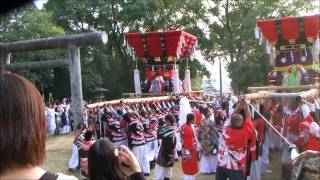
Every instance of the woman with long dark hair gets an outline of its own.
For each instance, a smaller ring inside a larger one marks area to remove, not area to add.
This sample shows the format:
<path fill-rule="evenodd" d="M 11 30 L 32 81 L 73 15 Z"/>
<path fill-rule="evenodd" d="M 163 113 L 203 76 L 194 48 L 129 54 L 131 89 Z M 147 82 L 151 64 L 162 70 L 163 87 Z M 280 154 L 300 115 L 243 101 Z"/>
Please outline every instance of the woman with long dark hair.
<path fill-rule="evenodd" d="M 88 163 L 89 179 L 92 180 L 143 180 L 145 179 L 138 162 L 136 158 L 132 152 L 125 146 L 121 146 L 116 148 L 113 143 L 106 139 L 100 139 L 92 145 L 89 150 L 88 157 Z"/>
<path fill-rule="evenodd" d="M 0 179 L 38 179 L 42 180 L 53 179 L 67 179 L 69 180 L 77 178 L 60 174 L 49 173 L 38 166 L 43 162 L 45 156 L 46 124 L 45 113 L 45 105 L 42 96 L 34 85 L 28 80 L 16 74 L 5 73 L 0 75 Z"/>

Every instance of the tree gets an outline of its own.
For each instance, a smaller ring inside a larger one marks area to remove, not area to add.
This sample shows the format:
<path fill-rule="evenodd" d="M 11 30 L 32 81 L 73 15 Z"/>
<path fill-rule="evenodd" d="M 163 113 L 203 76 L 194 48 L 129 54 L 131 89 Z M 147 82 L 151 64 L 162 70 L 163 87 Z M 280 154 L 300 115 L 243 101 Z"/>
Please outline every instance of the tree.
<path fill-rule="evenodd" d="M 5 42 L 13 41 L 26 40 L 47 37 L 59 35 L 64 35 L 65 33 L 64 29 L 60 27 L 53 23 L 51 17 L 52 13 L 45 11 L 40 11 L 31 6 L 27 6 L 21 11 L 17 13 L 13 13 L 6 16 L 0 16 L 0 41 Z M 64 91 L 70 94 L 68 80 L 67 81 L 64 79 L 69 79 L 69 75 L 62 77 L 63 81 L 59 80 L 59 75 L 66 71 L 66 69 L 57 68 L 53 69 L 21 70 L 17 72 L 22 74 L 28 78 L 37 86 L 40 91 L 48 96 L 49 92 L 55 92 L 52 94 L 61 94 L 65 95 Z M 26 52 L 16 53 L 12 54 L 11 59 L 12 62 L 19 62 L 49 60 L 53 59 L 62 58 L 67 54 L 67 51 L 59 49 L 57 50 L 46 50 L 34 52 Z M 58 71 L 61 73 L 56 73 Z M 56 81 L 61 81 L 59 83 Z M 60 96 L 57 97 L 61 98 Z"/>

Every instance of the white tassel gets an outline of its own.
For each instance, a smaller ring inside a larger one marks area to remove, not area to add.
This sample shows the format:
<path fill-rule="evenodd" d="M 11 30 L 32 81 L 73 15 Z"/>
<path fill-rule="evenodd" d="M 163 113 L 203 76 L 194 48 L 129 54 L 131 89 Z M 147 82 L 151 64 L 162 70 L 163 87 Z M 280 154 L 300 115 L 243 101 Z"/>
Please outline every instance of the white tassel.
<path fill-rule="evenodd" d="M 173 80 L 174 93 L 180 93 L 180 83 L 179 80 L 180 82 L 179 77 L 179 72 L 175 67 L 174 71 Z"/>
<path fill-rule="evenodd" d="M 186 92 L 191 92 L 191 84 L 190 75 L 190 71 L 191 70 L 187 69 L 185 71 L 184 83 L 184 87 Z"/>
<path fill-rule="evenodd" d="M 299 156 L 300 155 L 297 150 L 298 149 L 294 148 L 290 151 L 292 152 L 290 154 L 291 160 L 295 161 Z"/>
<path fill-rule="evenodd" d="M 269 58 L 270 62 L 270 66 L 274 66 L 275 65 L 274 58 L 274 54 L 273 53 L 269 55 L 271 56 L 269 57 L 270 59 Z"/>
<path fill-rule="evenodd" d="M 259 39 L 259 43 L 257 44 L 262 45 L 263 39 L 261 36 Z"/>
<path fill-rule="evenodd" d="M 128 55 L 130 51 L 130 46 L 128 42 L 126 44 L 126 51 Z"/>
<path fill-rule="evenodd" d="M 134 82 L 135 90 L 135 94 L 141 94 L 142 90 L 141 92 L 140 76 L 139 71 L 140 70 L 136 69 L 134 71 Z"/>
<path fill-rule="evenodd" d="M 258 27 L 256 27 L 254 28 L 255 32 L 255 38 L 258 39 L 260 38 L 260 28 Z"/>
<path fill-rule="evenodd" d="M 179 127 L 180 127 L 187 122 L 186 121 L 187 114 L 192 113 L 191 107 L 189 101 L 186 97 L 182 97 L 180 100 L 179 104 L 180 108 L 179 115 L 179 122 L 178 120 Z"/>
<path fill-rule="evenodd" d="M 319 62 L 319 58 L 318 54 L 320 50 L 320 43 L 319 36 L 314 42 L 312 48 L 312 57 L 314 62 L 317 63 Z"/>
<path fill-rule="evenodd" d="M 123 43 L 123 47 L 126 47 L 127 45 L 126 37 L 124 35 Z"/>
<path fill-rule="evenodd" d="M 132 55 L 133 61 L 137 62 L 135 54 L 135 51 L 133 51 L 133 57 Z M 137 66 L 137 65 L 136 64 L 136 66 Z"/>
<path fill-rule="evenodd" d="M 267 54 L 271 54 L 271 48 L 268 42 L 266 44 L 266 50 Z"/>
<path fill-rule="evenodd" d="M 305 57 L 308 57 L 307 50 L 307 48 L 303 49 L 305 50 Z"/>

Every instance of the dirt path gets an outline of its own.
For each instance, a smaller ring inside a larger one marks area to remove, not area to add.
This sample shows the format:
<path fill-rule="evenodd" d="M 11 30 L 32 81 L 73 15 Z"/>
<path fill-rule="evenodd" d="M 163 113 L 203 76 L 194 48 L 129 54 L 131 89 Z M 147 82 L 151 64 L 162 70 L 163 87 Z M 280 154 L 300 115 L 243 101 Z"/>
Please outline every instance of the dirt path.
<path fill-rule="evenodd" d="M 79 171 L 73 172 L 68 172 L 68 164 L 71 153 L 71 150 L 73 138 L 73 133 L 68 135 L 58 136 L 56 137 L 52 136 L 48 136 L 46 144 L 46 159 L 42 166 L 45 169 L 52 172 L 59 172 L 74 176 L 79 177 Z M 262 177 L 263 180 L 280 180 L 281 168 L 281 152 L 276 152 L 271 155 L 271 164 L 270 166 L 273 173 L 269 174 L 263 174 Z M 180 180 L 182 173 L 180 166 L 180 162 L 176 162 L 173 170 L 174 180 Z M 196 180 L 215 180 L 214 175 L 198 175 Z M 153 176 L 153 170 L 150 176 L 146 179 L 151 180 Z"/>

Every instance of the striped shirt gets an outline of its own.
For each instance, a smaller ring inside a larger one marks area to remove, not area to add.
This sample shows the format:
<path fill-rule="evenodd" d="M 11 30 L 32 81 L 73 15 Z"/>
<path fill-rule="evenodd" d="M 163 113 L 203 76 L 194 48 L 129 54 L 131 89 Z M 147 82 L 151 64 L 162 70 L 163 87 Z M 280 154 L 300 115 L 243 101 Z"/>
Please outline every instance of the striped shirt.
<path fill-rule="evenodd" d="M 117 142 L 122 141 L 126 139 L 126 135 L 125 131 L 121 128 L 120 123 L 119 121 L 113 118 L 108 118 L 107 120 L 108 130 L 109 140 L 112 142 Z"/>
<path fill-rule="evenodd" d="M 145 144 L 144 128 L 143 127 L 142 123 L 137 119 L 131 119 L 131 120 L 128 125 L 129 127 L 129 139 L 128 137 L 129 142 L 129 146 L 140 146 Z"/>

